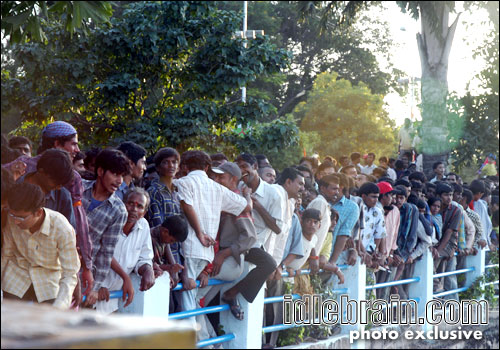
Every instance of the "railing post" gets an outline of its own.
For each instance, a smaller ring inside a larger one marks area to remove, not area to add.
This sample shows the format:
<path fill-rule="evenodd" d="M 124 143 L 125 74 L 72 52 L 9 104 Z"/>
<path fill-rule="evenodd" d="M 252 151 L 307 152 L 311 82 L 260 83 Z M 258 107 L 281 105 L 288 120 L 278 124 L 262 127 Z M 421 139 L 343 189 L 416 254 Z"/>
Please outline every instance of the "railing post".
<path fill-rule="evenodd" d="M 144 316 L 153 316 L 168 319 L 170 295 L 170 280 L 168 272 L 164 272 L 160 277 L 156 278 L 155 283 L 152 288 L 144 292 L 139 290 L 141 278 L 135 273 L 131 273 L 130 275 L 135 292 L 133 302 L 125 308 L 123 308 L 123 303 L 119 301 L 119 313 L 125 313 L 138 314 Z"/>
<path fill-rule="evenodd" d="M 345 281 L 343 285 L 338 285 L 338 288 L 348 288 L 348 295 L 350 300 L 355 300 L 358 308 L 362 308 L 358 311 L 357 315 L 365 315 L 366 313 L 364 304 L 360 304 L 359 301 L 366 300 L 366 265 L 361 264 L 361 260 L 358 256 L 355 266 L 350 266 L 346 269 L 342 271 L 344 273 Z M 365 325 L 361 323 L 359 319 L 356 319 L 356 322 L 352 325 L 341 325 L 341 334 L 345 334 L 349 335 L 351 331 L 358 331 L 361 335 L 364 330 Z M 350 347 L 354 349 L 364 349 L 365 347 L 364 340 L 356 340 Z M 344 314 L 339 316 L 345 319 L 346 309 L 346 305 L 339 305 Z"/>
<path fill-rule="evenodd" d="M 475 255 L 470 255 L 466 256 L 465 261 L 465 268 L 474 267 L 475 269 L 474 271 L 466 273 L 465 278 L 465 284 L 464 286 L 469 288 L 474 282 L 477 278 L 484 275 L 485 271 L 485 267 L 486 251 L 483 249 L 478 249 L 478 253 Z"/>
<path fill-rule="evenodd" d="M 264 287 L 262 287 L 253 303 L 248 303 L 240 293 L 237 297 L 244 315 L 244 319 L 240 321 L 233 316 L 230 311 L 224 311 L 220 313 L 220 324 L 223 325 L 223 329 L 226 334 L 234 333 L 236 338 L 224 344 L 224 348 L 233 349 L 260 349 L 262 345 L 262 328 L 264 305 Z M 221 295 L 230 288 L 247 275 L 249 271 L 256 266 L 245 261 L 245 264 L 242 275 L 233 283 L 224 285 L 221 291 Z"/>
<path fill-rule="evenodd" d="M 426 249 L 421 259 L 415 262 L 414 277 L 419 277 L 420 281 L 409 284 L 409 299 L 418 299 L 417 306 L 418 307 L 417 314 L 417 321 L 421 316 L 424 320 L 424 323 L 420 325 L 424 331 L 430 330 L 430 326 L 427 322 L 425 315 L 427 302 L 431 301 L 433 298 L 433 283 L 434 265 L 431 252 Z"/>

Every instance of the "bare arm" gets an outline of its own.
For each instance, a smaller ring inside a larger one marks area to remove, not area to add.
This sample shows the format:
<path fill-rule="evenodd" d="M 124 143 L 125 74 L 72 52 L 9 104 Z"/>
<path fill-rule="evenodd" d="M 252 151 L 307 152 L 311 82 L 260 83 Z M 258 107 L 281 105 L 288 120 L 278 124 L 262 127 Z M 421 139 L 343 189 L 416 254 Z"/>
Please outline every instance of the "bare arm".
<path fill-rule="evenodd" d="M 336 260 L 337 262 L 339 256 L 343 250 L 346 243 L 350 236 L 344 235 L 340 235 L 342 236 L 337 236 L 334 248 L 332 255 L 329 260 L 330 263 L 336 263 Z"/>
<path fill-rule="evenodd" d="M 276 219 L 271 216 L 268 212 L 260 203 L 256 198 L 253 198 L 253 204 L 255 209 L 259 214 L 262 218 L 267 226 L 274 232 L 277 234 L 281 234 L 281 230 L 279 227 L 276 222 Z"/>

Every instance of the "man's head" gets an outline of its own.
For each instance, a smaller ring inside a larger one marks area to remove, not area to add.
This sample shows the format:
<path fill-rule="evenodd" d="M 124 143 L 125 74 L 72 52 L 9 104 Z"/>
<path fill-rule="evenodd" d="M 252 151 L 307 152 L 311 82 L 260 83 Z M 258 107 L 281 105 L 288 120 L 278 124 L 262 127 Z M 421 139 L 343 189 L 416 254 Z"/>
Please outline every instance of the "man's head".
<path fill-rule="evenodd" d="M 258 173 L 261 179 L 270 184 L 274 184 L 276 180 L 276 172 L 273 168 L 269 167 L 258 168 Z"/>
<path fill-rule="evenodd" d="M 394 164 L 395 168 L 395 170 L 400 171 L 402 171 L 406 169 L 405 162 L 402 160 L 396 160 Z"/>
<path fill-rule="evenodd" d="M 430 198 L 435 197 L 436 197 L 436 185 L 432 183 L 428 182 L 425 185 L 426 193 L 426 197 L 430 199 Z"/>
<path fill-rule="evenodd" d="M 265 155 L 261 154 L 254 155 L 257 160 L 258 168 L 271 167 L 272 167 L 269 161 Z"/>
<path fill-rule="evenodd" d="M 188 227 L 187 222 L 183 216 L 179 215 L 174 215 L 166 218 L 161 225 L 160 228 L 161 241 L 165 244 L 169 244 L 177 242 L 183 242 L 186 240 L 188 233 Z"/>
<path fill-rule="evenodd" d="M 411 125 L 411 120 L 409 118 L 405 118 L 404 122 L 404 126 L 405 128 L 409 128 Z"/>
<path fill-rule="evenodd" d="M 23 136 L 13 136 L 9 141 L 9 147 L 13 149 L 16 149 L 20 151 L 25 155 L 31 157 L 32 153 L 32 145 L 31 141 L 27 138 Z"/>
<path fill-rule="evenodd" d="M 422 183 L 421 183 L 417 181 L 411 181 L 411 193 L 412 193 L 418 197 L 420 199 L 424 199 L 423 187 Z"/>
<path fill-rule="evenodd" d="M 396 186 L 402 186 L 406 189 L 407 193 L 407 198 L 411 193 L 411 183 L 408 181 L 404 179 L 400 178 L 395 183 Z"/>
<path fill-rule="evenodd" d="M 445 171 L 445 166 L 443 162 L 439 161 L 433 164 L 433 170 L 436 176 L 443 176 Z"/>
<path fill-rule="evenodd" d="M 105 191 L 111 194 L 115 192 L 121 185 L 124 176 L 130 173 L 130 161 L 122 152 L 115 149 L 104 149 L 97 156 L 95 165 L 97 181 Z"/>
<path fill-rule="evenodd" d="M 303 235 L 310 240 L 315 233 L 317 232 L 321 225 L 321 212 L 316 209 L 310 208 L 305 210 L 302 214 L 301 223 Z"/>
<path fill-rule="evenodd" d="M 320 193 L 324 196 L 327 201 L 335 203 L 339 201 L 343 195 L 342 191 L 344 187 L 342 183 L 338 174 L 331 174 L 333 175 L 328 175 L 324 177 L 318 182 Z"/>
<path fill-rule="evenodd" d="M 223 153 L 218 153 L 210 155 L 211 161 L 212 159 L 212 167 L 215 167 L 228 161 L 228 160 L 227 156 Z"/>
<path fill-rule="evenodd" d="M 92 148 L 86 152 L 85 151 L 84 165 L 87 170 L 92 173 L 95 173 L 95 161 L 97 156 L 101 151 L 101 149 L 97 147 Z"/>
<path fill-rule="evenodd" d="M 291 198 L 298 199 L 304 189 L 305 182 L 302 173 L 294 168 L 290 167 L 284 169 L 281 174 L 277 182 L 280 185 L 285 189 L 288 194 L 288 197 Z"/>
<path fill-rule="evenodd" d="M 458 177 L 456 173 L 451 172 L 446 175 L 446 181 L 450 183 L 458 183 Z"/>
<path fill-rule="evenodd" d="M 379 189 L 379 200 L 381 203 L 383 207 L 390 207 L 393 202 L 394 193 L 393 192 L 393 188 L 391 184 L 387 182 L 383 181 L 378 183 L 377 184 L 377 185 Z"/>
<path fill-rule="evenodd" d="M 348 165 L 344 167 L 341 170 L 342 173 L 354 179 L 356 179 L 357 175 L 357 170 L 355 166 L 353 165 Z"/>
<path fill-rule="evenodd" d="M 44 192 L 47 193 L 55 189 L 59 189 L 73 180 L 73 169 L 72 162 L 70 159 L 69 153 L 60 149 L 47 149 L 41 156 L 37 164 L 37 172 L 41 179 L 40 184 Z"/>
<path fill-rule="evenodd" d="M 359 188 L 358 193 L 361 197 L 368 208 L 373 208 L 376 204 L 379 198 L 380 189 L 379 188 L 375 183 L 370 182 L 366 182 Z"/>
<path fill-rule="evenodd" d="M 441 199 L 438 197 L 433 197 L 428 200 L 429 209 L 430 208 L 431 215 L 436 215 L 440 212 L 441 208 Z"/>
<path fill-rule="evenodd" d="M 448 184 L 444 182 L 442 182 L 437 185 L 436 190 L 436 195 L 440 198 L 442 203 L 442 207 L 446 207 L 445 208 L 449 206 L 452 200 L 453 196 L 453 188 Z"/>
<path fill-rule="evenodd" d="M 314 174 L 315 170 L 316 169 L 317 169 L 319 165 L 318 159 L 314 157 L 304 157 L 300 160 L 299 165 L 307 166 Z"/>
<path fill-rule="evenodd" d="M 157 172 L 160 177 L 174 178 L 179 166 L 180 159 L 180 155 L 175 149 L 168 147 L 162 148 L 155 154 L 154 159 L 155 167 Z"/>
<path fill-rule="evenodd" d="M 205 172 L 209 170 L 211 166 L 211 159 L 207 153 L 203 151 L 195 150 L 191 150 L 193 151 L 188 151 L 184 152 L 181 158 L 181 161 L 185 166 L 188 172 L 198 170 L 205 171 Z"/>
<path fill-rule="evenodd" d="M 75 170 L 79 172 L 83 172 L 86 170 L 84 164 L 84 162 L 85 154 L 81 151 L 77 153 L 73 159 L 73 166 Z"/>
<path fill-rule="evenodd" d="M 131 141 L 127 141 L 120 144 L 117 149 L 125 154 L 128 158 L 130 162 L 131 172 L 133 179 L 138 180 L 142 177 L 146 168 L 146 150 L 141 146 Z"/>
<path fill-rule="evenodd" d="M 361 160 L 361 154 L 357 152 L 352 152 L 350 156 L 351 160 L 351 163 L 355 165 L 359 164 Z"/>
<path fill-rule="evenodd" d="M 312 171 L 307 167 L 302 165 L 299 165 L 295 167 L 298 170 L 303 174 L 305 181 L 310 183 L 313 184 L 314 182 L 314 175 Z"/>
<path fill-rule="evenodd" d="M 125 194 L 124 199 L 124 203 L 128 212 L 127 223 L 131 223 L 134 224 L 142 218 L 143 218 L 147 211 L 148 207 L 150 203 L 150 197 L 148 193 L 142 188 L 138 187 L 134 187 Z"/>
<path fill-rule="evenodd" d="M 380 166 L 378 167 L 377 167 L 373 170 L 372 175 L 377 179 L 381 178 L 382 177 L 386 177 L 387 175 L 387 168 L 385 168 Z"/>
<path fill-rule="evenodd" d="M 366 165 L 370 166 L 372 165 L 374 161 L 376 156 L 375 155 L 374 153 L 368 153 L 368 154 L 365 160 Z"/>
<path fill-rule="evenodd" d="M 414 181 L 419 182 L 422 184 L 423 184 L 428 181 L 427 180 L 425 174 L 421 172 L 412 172 L 408 177 L 410 181 Z"/>
<path fill-rule="evenodd" d="M 9 209 L 9 220 L 23 230 L 27 230 L 32 228 L 39 223 L 39 222 L 43 217 L 43 207 L 45 204 L 45 194 L 39 186 L 24 182 L 19 184 L 15 184 L 8 190 L 7 194 Z"/>
<path fill-rule="evenodd" d="M 324 176 L 329 175 L 335 173 L 335 167 L 333 163 L 331 162 L 323 162 L 318 168 L 318 170 L 316 174 L 316 178 L 319 180 L 320 179 Z"/>
<path fill-rule="evenodd" d="M 259 175 L 257 171 L 258 167 L 257 160 L 253 155 L 246 153 L 242 153 L 236 158 L 235 163 L 239 166 L 242 175 L 241 179 L 245 184 L 249 185 L 255 181 L 255 179 L 259 177 Z"/>
<path fill-rule="evenodd" d="M 395 199 L 394 197 L 394 201 L 395 200 L 394 204 L 400 209 L 406 201 L 408 196 L 406 189 L 406 188 L 400 185 L 399 185 L 394 188 Z"/>
<path fill-rule="evenodd" d="M 451 186 L 453 190 L 453 201 L 460 203 L 461 199 L 462 199 L 463 187 L 457 183 L 450 183 Z"/>
<path fill-rule="evenodd" d="M 369 181 L 367 175 L 362 173 L 361 173 L 359 174 L 358 174 L 355 180 L 356 186 L 359 189 L 361 186 Z"/>
<path fill-rule="evenodd" d="M 474 180 L 470 183 L 469 188 L 473 194 L 474 198 L 474 201 L 476 201 L 480 199 L 486 191 L 486 189 L 483 181 L 477 179 L 475 180 Z"/>
<path fill-rule="evenodd" d="M 237 186 L 241 177 L 241 171 L 237 164 L 230 162 L 226 162 L 216 167 L 212 168 L 212 171 L 216 174 L 216 182 L 229 189 L 233 191 L 237 189 Z"/>
<path fill-rule="evenodd" d="M 390 166 L 389 165 L 388 162 L 388 158 L 385 156 L 383 156 L 379 158 L 379 166 L 386 167 Z"/>
<path fill-rule="evenodd" d="M 78 151 L 79 152 L 77 131 L 72 125 L 66 122 L 62 121 L 57 121 L 47 125 L 42 132 L 42 143 L 38 151 L 39 153 L 51 148 L 56 148 L 66 150 L 70 155 L 72 160 Z"/>
<path fill-rule="evenodd" d="M 463 189 L 462 196 L 460 203 L 464 208 L 467 208 L 469 204 L 473 199 L 473 195 L 471 191 L 468 189 Z"/>
<path fill-rule="evenodd" d="M 313 201 L 318 195 L 318 193 L 314 186 L 306 181 L 305 182 L 305 188 L 302 194 L 302 203 L 303 207 L 307 207 L 311 201 Z"/>
<path fill-rule="evenodd" d="M 339 162 L 342 167 L 344 167 L 348 165 L 350 161 L 350 158 L 348 156 L 344 155 L 339 158 Z"/>

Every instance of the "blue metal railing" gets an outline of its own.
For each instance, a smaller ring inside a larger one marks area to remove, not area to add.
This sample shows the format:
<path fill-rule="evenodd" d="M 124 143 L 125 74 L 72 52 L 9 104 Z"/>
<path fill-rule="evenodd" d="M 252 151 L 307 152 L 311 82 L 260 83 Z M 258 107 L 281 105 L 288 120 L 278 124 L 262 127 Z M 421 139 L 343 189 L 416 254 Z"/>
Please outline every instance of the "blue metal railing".
<path fill-rule="evenodd" d="M 370 290 L 387 287 L 401 285 L 413 283 L 418 282 L 420 281 L 420 277 L 415 277 L 413 278 L 412 278 L 401 280 L 376 284 L 366 286 L 366 290 Z"/>
<path fill-rule="evenodd" d="M 206 346 L 218 344 L 230 341 L 236 338 L 234 333 L 230 333 L 224 335 L 213 338 L 211 338 L 204 340 L 200 341 L 196 344 L 198 348 L 206 347 Z"/>
<path fill-rule="evenodd" d="M 466 268 L 458 270 L 440 273 L 433 275 L 433 279 L 449 276 L 475 271 L 475 267 L 469 267 L 471 268 Z"/>
<path fill-rule="evenodd" d="M 453 294 L 465 291 L 469 288 L 467 287 L 461 287 L 463 288 L 459 288 L 447 291 L 442 292 L 435 294 L 433 294 L 433 297 L 436 298 Z"/>

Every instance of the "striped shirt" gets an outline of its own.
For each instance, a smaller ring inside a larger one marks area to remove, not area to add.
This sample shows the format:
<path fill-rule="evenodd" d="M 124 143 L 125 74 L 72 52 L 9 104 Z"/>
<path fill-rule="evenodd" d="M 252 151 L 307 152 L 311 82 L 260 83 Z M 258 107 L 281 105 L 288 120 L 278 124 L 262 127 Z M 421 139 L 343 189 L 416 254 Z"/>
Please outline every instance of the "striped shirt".
<path fill-rule="evenodd" d="M 1 264 L 2 290 L 22 298 L 32 283 L 36 294 L 38 302 L 55 299 L 53 306 L 65 309 L 69 308 L 72 298 L 72 294 L 77 283 L 77 274 L 80 268 L 80 262 L 76 248 L 76 238 L 74 229 L 63 215 L 44 207 L 45 217 L 40 229 L 32 234 L 29 230 L 22 229 L 9 217 L 3 233 L 3 240 Z"/>
<path fill-rule="evenodd" d="M 92 253 L 92 260 L 94 267 L 94 290 L 98 291 L 102 283 L 110 270 L 111 262 L 116 244 L 118 240 L 118 236 L 122 231 L 128 215 L 124 204 L 114 193 L 97 207 L 89 212 L 88 208 L 92 200 L 92 191 L 95 181 L 85 181 L 83 197 L 82 201 L 83 207 L 87 212 L 87 216 L 89 225 L 89 231 L 93 246 Z"/>

